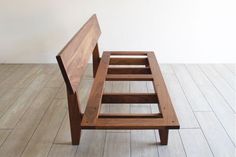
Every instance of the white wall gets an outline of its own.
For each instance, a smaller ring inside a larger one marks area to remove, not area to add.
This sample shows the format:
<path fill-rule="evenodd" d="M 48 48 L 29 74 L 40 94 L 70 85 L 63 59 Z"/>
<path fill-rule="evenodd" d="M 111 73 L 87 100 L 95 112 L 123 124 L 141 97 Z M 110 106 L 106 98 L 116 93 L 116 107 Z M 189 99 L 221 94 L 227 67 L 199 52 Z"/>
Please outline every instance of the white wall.
<path fill-rule="evenodd" d="M 159 61 L 163 63 L 169 62 L 182 63 L 209 63 L 226 62 L 224 63 L 236 62 L 236 0 L 39 0 L 23 0 L 19 1 L 11 0 L 2 0 L 0 3 L 0 62 L 9 63 L 44 62 L 46 63 L 55 62 L 55 56 L 65 44 L 81 26 L 93 13 L 97 13 L 100 23 L 102 31 L 102 35 L 99 42 L 101 50 L 154 50 Z"/>

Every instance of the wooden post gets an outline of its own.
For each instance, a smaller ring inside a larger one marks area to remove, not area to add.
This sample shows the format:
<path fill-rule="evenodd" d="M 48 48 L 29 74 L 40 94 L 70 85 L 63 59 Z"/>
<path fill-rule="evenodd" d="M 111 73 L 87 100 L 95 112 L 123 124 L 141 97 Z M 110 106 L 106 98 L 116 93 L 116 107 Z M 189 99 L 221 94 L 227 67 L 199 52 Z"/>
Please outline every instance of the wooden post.
<path fill-rule="evenodd" d="M 73 145 L 78 145 L 80 142 L 81 130 L 81 126 L 82 116 L 79 105 L 77 95 L 76 93 L 70 93 L 67 91 L 68 102 L 69 114 L 70 126 L 72 142 Z"/>
<path fill-rule="evenodd" d="M 93 77 L 95 78 L 98 67 L 100 62 L 99 51 L 98 45 L 97 43 L 93 51 Z"/>
<path fill-rule="evenodd" d="M 168 143 L 168 134 L 169 130 L 167 129 L 159 129 L 159 133 L 160 137 L 161 145 L 167 145 Z"/>

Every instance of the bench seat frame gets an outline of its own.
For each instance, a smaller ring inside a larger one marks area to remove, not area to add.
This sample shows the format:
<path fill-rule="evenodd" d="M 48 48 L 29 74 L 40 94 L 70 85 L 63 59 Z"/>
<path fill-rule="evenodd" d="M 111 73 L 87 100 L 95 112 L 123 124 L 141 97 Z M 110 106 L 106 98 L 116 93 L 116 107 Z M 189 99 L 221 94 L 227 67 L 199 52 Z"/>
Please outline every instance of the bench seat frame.
<path fill-rule="evenodd" d="M 173 107 L 163 78 L 157 61 L 154 52 L 140 51 L 104 51 L 101 58 L 99 55 L 97 40 L 100 34 L 100 29 L 98 26 L 96 15 L 93 15 L 89 20 L 67 45 L 57 56 L 58 63 L 66 84 L 70 123 L 72 142 L 73 146 L 79 144 L 81 133 L 81 129 L 158 129 L 159 131 L 161 144 L 166 145 L 168 141 L 168 129 L 179 129 L 179 123 Z M 123 103 L 127 104 L 136 103 L 156 103 L 160 113 L 144 114 L 124 114 L 100 113 L 101 105 L 106 103 L 110 104 Z M 105 81 L 152 81 L 155 93 L 104 93 Z M 92 51 L 93 57 L 93 73 L 94 79 L 88 100 L 86 108 L 84 113 L 81 112 L 77 88 L 86 65 L 88 61 L 88 57 L 87 52 L 81 55 L 85 50 Z M 82 49 L 81 54 L 78 54 L 81 47 L 75 46 L 78 44 L 82 45 Z M 83 36 L 87 43 L 83 46 Z"/>

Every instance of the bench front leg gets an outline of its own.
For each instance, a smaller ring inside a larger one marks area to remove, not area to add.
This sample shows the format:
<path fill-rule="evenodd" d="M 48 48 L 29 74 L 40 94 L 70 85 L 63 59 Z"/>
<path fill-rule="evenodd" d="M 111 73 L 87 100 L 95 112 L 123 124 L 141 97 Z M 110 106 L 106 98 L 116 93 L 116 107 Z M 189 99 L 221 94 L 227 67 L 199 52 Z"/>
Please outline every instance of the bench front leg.
<path fill-rule="evenodd" d="M 168 136 L 169 130 L 167 129 L 159 129 L 159 133 L 161 145 L 167 145 L 168 143 Z"/>

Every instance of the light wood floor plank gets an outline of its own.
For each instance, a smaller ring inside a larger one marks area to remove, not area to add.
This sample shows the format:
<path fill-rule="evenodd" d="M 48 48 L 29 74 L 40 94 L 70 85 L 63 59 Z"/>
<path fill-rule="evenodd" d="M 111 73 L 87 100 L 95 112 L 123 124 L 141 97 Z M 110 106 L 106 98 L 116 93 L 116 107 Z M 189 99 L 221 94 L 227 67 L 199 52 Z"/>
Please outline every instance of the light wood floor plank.
<path fill-rule="evenodd" d="M 160 157 L 186 157 L 186 156 L 183 146 L 178 130 L 170 130 L 169 132 L 169 136 L 168 145 L 166 146 L 158 146 L 158 150 L 159 154 Z M 156 135 L 158 139 L 159 137 L 159 135 L 157 131 Z"/>
<path fill-rule="evenodd" d="M 14 127 L 25 112 L 31 104 L 46 83 L 49 78 L 50 74 L 52 74 L 55 69 L 54 67 L 53 69 L 49 67 L 46 69 L 41 69 L 41 71 L 37 76 L 34 81 L 30 84 L 28 88 L 26 88 L 22 95 L 17 98 L 15 102 L 6 112 L 1 118 L 0 121 L 0 128 L 14 128 Z"/>
<path fill-rule="evenodd" d="M 228 105 L 223 98 L 212 84 L 204 74 L 199 68 L 198 66 L 194 65 L 188 65 L 187 68 L 193 79 L 204 95 L 218 119 L 221 123 L 222 125 L 225 129 L 228 134 L 231 138 L 232 142 L 233 140 L 235 145 L 236 143 L 235 130 L 235 126 L 232 125 L 232 124 L 235 120 L 234 112 L 232 110 Z"/>
<path fill-rule="evenodd" d="M 235 153 L 234 150 L 235 148 L 233 144 L 225 132 L 225 131 L 218 121 L 214 114 L 211 112 L 197 112 L 196 115 L 207 140 L 215 157 L 234 157 Z"/>
<path fill-rule="evenodd" d="M 48 157 L 74 157 L 76 153 L 77 149 L 77 146 L 65 145 L 57 144 L 53 144 L 53 145 L 49 154 Z"/>
<path fill-rule="evenodd" d="M 222 76 L 220 77 L 223 77 L 227 83 L 228 83 L 230 87 L 234 89 L 235 92 L 236 90 L 236 75 L 235 75 L 225 66 L 221 64 L 214 64 L 213 66 L 216 71 Z"/>
<path fill-rule="evenodd" d="M 236 75 L 236 64 L 225 64 L 226 67 L 235 75 Z"/>
<path fill-rule="evenodd" d="M 102 157 L 103 155 L 105 142 L 106 132 L 103 130 L 83 130 L 82 132 L 80 144 L 76 153 L 76 157 Z"/>
<path fill-rule="evenodd" d="M 189 102 L 192 107 L 193 111 L 211 111 L 211 108 L 201 92 L 192 79 L 187 70 L 186 70 L 184 65 L 176 64 L 172 65 L 172 67 L 174 70 L 178 80 L 181 85 L 184 92 Z"/>
<path fill-rule="evenodd" d="M 185 96 L 183 91 L 175 75 L 173 74 L 164 74 L 163 76 L 167 86 L 173 105 L 174 108 L 176 112 L 178 119 L 180 123 L 180 127 L 183 128 L 198 128 L 199 126 L 197 121 L 192 110 L 188 101 Z"/>
<path fill-rule="evenodd" d="M 172 68 L 171 69 L 171 64 L 160 64 L 160 67 L 162 74 L 174 74 L 174 72 Z"/>
<path fill-rule="evenodd" d="M 30 139 L 38 125 L 44 114 L 53 100 L 54 97 L 56 93 L 56 89 L 50 88 L 44 88 L 40 93 L 37 98 L 33 102 L 29 109 L 20 120 L 9 136 L 0 148 L 0 153 L 2 156 L 9 157 L 11 156 L 14 157 L 20 156 Z"/>
<path fill-rule="evenodd" d="M 0 90 L 0 117 L 2 113 L 0 120 L 0 156 L 50 156 L 66 156 L 87 157 L 96 156 L 100 157 L 115 156 L 126 156 L 130 157 L 143 156 L 178 157 L 193 156 L 232 156 L 235 149 L 236 116 L 230 106 L 226 101 L 229 97 L 221 93 L 227 91 L 223 85 L 227 84 L 231 89 L 235 91 L 232 85 L 235 76 L 234 65 L 210 65 L 209 68 L 203 70 L 194 65 L 174 65 L 166 64 L 161 66 L 166 84 L 181 125 L 185 129 L 177 130 L 170 130 L 168 145 L 162 146 L 158 144 L 160 141 L 158 131 L 150 130 L 117 130 L 112 131 L 100 130 L 83 130 L 80 145 L 72 147 L 71 142 L 65 85 L 57 64 L 34 65 L 30 64 L 26 65 L 0 65 Z M 151 82 L 116 82 L 107 81 L 105 91 L 108 92 L 155 92 Z M 102 106 L 101 112 L 105 113 L 109 112 L 118 113 L 141 113 L 160 112 L 155 104 L 144 104 L 120 105 L 106 104 Z M 86 105 L 89 91 L 93 80 L 92 75 L 92 66 L 88 65 L 87 70 L 84 75 L 79 90 L 80 101 L 82 105 L 82 111 Z M 213 80 L 212 74 L 218 78 Z M 4 81 L 8 86 L 3 83 Z"/>
<path fill-rule="evenodd" d="M 201 130 L 199 129 L 180 129 L 180 133 L 186 152 L 186 153 L 188 157 L 213 157 L 213 155 L 204 136 Z"/>
<path fill-rule="evenodd" d="M 66 87 L 65 83 L 63 83 L 60 88 L 56 96 L 57 99 L 66 99 L 67 98 L 66 91 Z"/>
<path fill-rule="evenodd" d="M 20 65 L 18 69 L 14 71 L 14 74 L 9 77 L 4 81 L 0 83 L 1 88 L 5 87 L 10 86 L 13 88 L 23 88 L 29 85 L 34 78 L 35 78 L 35 74 L 39 71 L 41 66 L 40 65 L 22 64 L 24 65 Z"/>
<path fill-rule="evenodd" d="M 32 66 L 32 68 L 29 67 L 29 65 L 18 65 L 18 66 L 17 70 L 13 71 L 9 76 L 7 75 L 5 80 L 0 82 L 0 98 L 1 98 L 3 94 L 8 92 L 14 88 L 24 88 L 28 86 L 36 76 L 37 75 L 35 75 L 40 66 L 38 65 Z M 3 75 L 5 74 L 4 72 Z"/>
<path fill-rule="evenodd" d="M 22 155 L 22 157 L 42 156 L 47 156 L 50 150 L 53 143 L 55 137 L 58 131 L 64 117 L 66 113 L 66 105 L 67 105 L 65 100 L 63 100 L 55 99 L 45 114 L 42 120 L 38 126 L 27 146 L 24 151 Z"/>
<path fill-rule="evenodd" d="M 9 90 L 3 94 L 0 98 L 0 117 L 2 117 L 11 106 L 15 103 L 17 98 L 23 93 L 25 89 L 24 89 L 13 88 Z"/>
<path fill-rule="evenodd" d="M 56 70 L 52 75 L 45 86 L 46 87 L 50 87 L 52 88 L 55 87 L 53 88 L 57 87 L 61 87 L 62 85 L 63 84 L 64 84 L 62 75 L 58 67 L 57 66 Z"/>
<path fill-rule="evenodd" d="M 2 145 L 8 136 L 11 132 L 11 130 L 0 130 L 0 147 Z M 0 155 L 1 155 L 1 154 L 0 153 Z"/>
<path fill-rule="evenodd" d="M 14 75 L 15 71 L 19 69 L 17 68 L 20 68 L 21 65 L 19 64 L 1 64 L 0 67 L 0 75 L 1 73 L 0 77 L 0 81 L 3 82 L 13 75 Z"/>
<path fill-rule="evenodd" d="M 204 72 L 207 77 L 216 88 L 221 95 L 223 96 L 226 101 L 234 111 L 235 113 L 236 111 L 236 98 L 235 100 L 236 93 L 228 84 L 211 66 L 212 65 L 200 65 L 201 70 Z"/>
<path fill-rule="evenodd" d="M 104 156 L 102 157 L 130 157 L 130 133 L 113 133 L 109 132 L 111 133 L 107 133 L 105 146 L 104 151 Z"/>
<path fill-rule="evenodd" d="M 65 145 L 69 145 L 73 144 L 71 142 L 70 125 L 69 120 L 69 115 L 68 110 L 66 114 L 66 115 L 63 120 L 62 125 L 61 125 L 59 130 L 54 141 L 55 144 Z"/>

